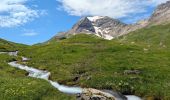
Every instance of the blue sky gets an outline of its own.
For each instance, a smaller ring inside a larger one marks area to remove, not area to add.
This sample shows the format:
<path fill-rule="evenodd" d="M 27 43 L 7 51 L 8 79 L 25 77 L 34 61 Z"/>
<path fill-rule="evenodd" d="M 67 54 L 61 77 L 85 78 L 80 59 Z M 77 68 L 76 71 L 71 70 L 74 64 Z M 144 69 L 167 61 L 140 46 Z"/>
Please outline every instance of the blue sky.
<path fill-rule="evenodd" d="M 122 21 L 126 23 L 133 23 L 140 19 L 147 18 L 151 15 L 156 6 L 161 3 L 168 1 L 166 0 L 155 0 L 148 2 L 148 0 L 144 0 L 144 3 L 139 0 L 132 0 L 135 2 L 131 3 L 131 0 L 103 0 L 102 2 L 98 2 L 101 0 L 78 0 L 25 0 L 1 0 L 0 3 L 0 38 L 15 42 L 27 44 L 33 44 L 42 42 L 46 41 L 58 33 L 58 32 L 65 31 L 69 30 L 82 16 L 92 16 L 96 15 L 103 16 L 108 16 L 114 18 L 120 19 Z M 102 8 L 101 6 L 102 3 Z"/>

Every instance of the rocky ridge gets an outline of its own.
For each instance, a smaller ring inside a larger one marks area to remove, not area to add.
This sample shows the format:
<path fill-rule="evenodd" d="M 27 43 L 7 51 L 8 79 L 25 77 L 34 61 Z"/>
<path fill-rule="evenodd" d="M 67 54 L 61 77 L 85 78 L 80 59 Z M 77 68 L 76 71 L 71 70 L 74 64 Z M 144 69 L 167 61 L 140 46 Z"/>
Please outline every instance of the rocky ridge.
<path fill-rule="evenodd" d="M 150 23 L 148 24 L 156 25 L 169 23 L 170 21 L 170 1 L 167 1 L 167 2 L 160 5 L 159 5 L 152 15 L 148 22 Z"/>

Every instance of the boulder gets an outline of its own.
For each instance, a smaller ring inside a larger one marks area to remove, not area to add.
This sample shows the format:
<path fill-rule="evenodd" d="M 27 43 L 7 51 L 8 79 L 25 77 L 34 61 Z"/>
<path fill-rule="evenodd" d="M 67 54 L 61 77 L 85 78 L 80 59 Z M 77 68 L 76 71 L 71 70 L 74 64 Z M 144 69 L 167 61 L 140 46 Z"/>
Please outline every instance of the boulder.
<path fill-rule="evenodd" d="M 111 91 L 107 90 L 100 90 L 89 88 L 84 88 L 82 94 L 80 94 L 77 96 L 77 100 L 126 100 L 128 99 L 124 96 L 116 92 Z"/>

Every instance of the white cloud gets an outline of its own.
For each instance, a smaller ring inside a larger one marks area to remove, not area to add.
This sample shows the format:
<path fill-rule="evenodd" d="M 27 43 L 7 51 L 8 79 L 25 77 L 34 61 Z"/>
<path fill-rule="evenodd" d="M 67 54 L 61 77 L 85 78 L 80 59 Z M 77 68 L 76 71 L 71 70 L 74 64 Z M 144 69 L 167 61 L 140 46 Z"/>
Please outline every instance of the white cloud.
<path fill-rule="evenodd" d="M 71 15 L 80 16 L 92 16 L 96 15 L 103 16 L 109 16 L 115 18 L 121 18 L 130 16 L 136 14 L 147 12 L 147 8 L 150 6 L 156 6 L 161 3 L 168 1 L 169 0 L 56 0 L 61 3 L 61 8 L 65 10 L 65 11 Z"/>
<path fill-rule="evenodd" d="M 35 36 L 39 34 L 35 32 L 29 32 L 31 33 L 25 33 L 21 35 L 23 36 Z"/>
<path fill-rule="evenodd" d="M 20 35 L 25 36 L 29 36 L 29 37 L 38 35 L 40 33 L 38 33 L 33 30 L 24 30 L 24 33 Z"/>
<path fill-rule="evenodd" d="M 0 0 L 0 27 L 11 27 L 21 25 L 33 20 L 35 18 L 39 17 L 39 12 L 41 11 L 35 10 L 33 9 L 28 7 L 25 3 L 29 1 L 27 0 Z"/>

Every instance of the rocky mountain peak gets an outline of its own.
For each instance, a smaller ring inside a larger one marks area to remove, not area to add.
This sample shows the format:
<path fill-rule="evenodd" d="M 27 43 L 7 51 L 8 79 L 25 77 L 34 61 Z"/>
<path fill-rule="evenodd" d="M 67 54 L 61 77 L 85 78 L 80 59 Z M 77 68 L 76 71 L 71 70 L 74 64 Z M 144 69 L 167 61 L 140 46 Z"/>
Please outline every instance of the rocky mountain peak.
<path fill-rule="evenodd" d="M 90 32 L 91 33 L 95 32 L 95 30 L 93 26 L 91 21 L 86 17 L 84 17 L 80 19 L 79 22 L 78 22 L 74 25 L 70 31 L 68 31 L 68 34 L 72 34 L 81 33 L 85 33 Z"/>
<path fill-rule="evenodd" d="M 111 18 L 106 16 L 105 17 L 99 16 L 101 17 L 97 16 L 94 16 L 96 17 L 89 17 L 91 18 L 87 17 L 87 18 L 90 19 L 91 23 L 92 21 L 92 24 L 98 27 L 105 27 L 103 28 L 114 27 L 120 25 L 125 25 L 127 24 L 123 23 L 120 21 L 116 19 Z"/>
<path fill-rule="evenodd" d="M 56 36 L 54 37 L 58 38 L 65 37 L 63 36 L 67 37 L 71 35 L 82 34 L 82 33 L 89 34 L 93 34 L 97 36 L 105 39 L 110 40 L 116 37 L 120 36 L 124 34 L 128 34 L 127 33 L 140 27 L 140 26 L 139 24 L 136 28 L 136 25 L 135 28 L 134 26 L 128 25 L 116 19 L 111 18 L 106 16 L 92 16 L 88 17 L 84 17 L 79 20 L 72 28 L 72 29 L 67 32 L 64 32 L 60 33 Z M 133 29 L 132 27 L 133 27 L 134 27 Z"/>
<path fill-rule="evenodd" d="M 89 34 L 93 34 L 102 38 L 110 40 L 114 38 L 114 36 L 115 36 L 120 33 L 121 29 L 122 28 L 126 26 L 127 25 L 123 23 L 118 20 L 105 16 L 92 16 L 88 17 L 84 17 L 79 20 L 72 28 L 72 29 L 65 33 L 64 32 L 64 36 L 65 34 L 66 36 L 71 34 L 72 35 L 84 33 Z M 63 33 L 61 34 L 63 35 Z M 59 35 L 61 35 L 60 33 Z"/>

